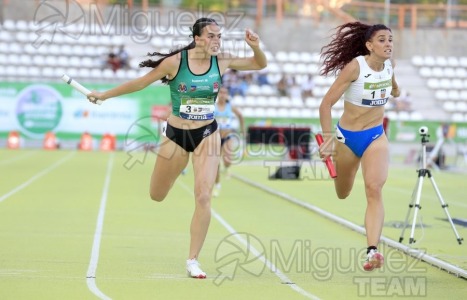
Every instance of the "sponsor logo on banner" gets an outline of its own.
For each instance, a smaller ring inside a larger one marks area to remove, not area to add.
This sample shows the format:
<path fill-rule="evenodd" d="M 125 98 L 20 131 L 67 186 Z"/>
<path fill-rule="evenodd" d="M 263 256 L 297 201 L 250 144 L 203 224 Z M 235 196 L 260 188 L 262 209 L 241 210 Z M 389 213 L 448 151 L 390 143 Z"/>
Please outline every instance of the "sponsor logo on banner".
<path fill-rule="evenodd" d="M 62 102 L 62 97 L 54 88 L 44 85 L 31 85 L 22 90 L 17 97 L 16 114 L 17 120 L 22 132 L 31 137 L 39 138 L 49 131 L 53 131 L 59 124 L 62 118 L 63 110 L 61 100 Z"/>

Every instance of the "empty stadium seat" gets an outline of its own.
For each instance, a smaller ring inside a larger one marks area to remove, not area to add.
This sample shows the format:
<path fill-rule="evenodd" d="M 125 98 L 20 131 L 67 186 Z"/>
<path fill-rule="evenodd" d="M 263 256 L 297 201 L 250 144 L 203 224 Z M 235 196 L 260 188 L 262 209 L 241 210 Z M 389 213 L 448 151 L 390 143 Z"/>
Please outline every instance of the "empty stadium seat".
<path fill-rule="evenodd" d="M 301 62 L 300 57 L 300 53 L 293 51 L 292 51 L 288 53 L 288 61 L 296 63 Z"/>
<path fill-rule="evenodd" d="M 432 67 L 436 65 L 436 62 L 434 57 L 430 56 L 426 56 L 424 57 L 424 61 L 423 65 L 425 66 Z"/>
<path fill-rule="evenodd" d="M 10 32 L 6 31 L 2 31 L 4 30 L 0 31 L 0 41 L 9 42 L 13 40 L 13 38 Z"/>
<path fill-rule="evenodd" d="M 3 25 L 2 23 L 4 29 L 10 31 L 14 31 L 12 32 L 16 31 L 16 24 L 14 20 L 7 19 L 3 21 Z"/>
<path fill-rule="evenodd" d="M 272 107 L 268 107 L 267 109 L 266 107 L 266 113 L 265 111 L 266 117 L 272 118 L 275 118 L 279 116 L 277 109 Z"/>
<path fill-rule="evenodd" d="M 451 116 L 452 120 L 456 122 L 464 122 L 466 120 L 464 114 L 462 113 L 453 113 Z"/>
<path fill-rule="evenodd" d="M 259 86 L 259 85 L 254 84 L 250 84 L 248 87 L 247 92 L 247 94 L 252 95 L 259 95 L 261 94 L 261 90 Z"/>
<path fill-rule="evenodd" d="M 431 78 L 427 80 L 427 86 L 432 89 L 436 89 L 440 88 L 441 84 L 440 85 L 440 80 L 439 80 L 436 78 Z"/>
<path fill-rule="evenodd" d="M 463 101 L 458 101 L 456 104 L 456 110 L 457 112 L 461 112 L 463 113 L 467 112 L 467 102 Z"/>
<path fill-rule="evenodd" d="M 445 76 L 444 73 L 444 72 L 443 68 L 439 67 L 435 67 L 431 69 L 431 76 L 437 77 L 440 78 Z"/>
<path fill-rule="evenodd" d="M 294 118 L 300 118 L 301 116 L 301 110 L 297 108 L 293 108 L 289 109 L 289 117 Z"/>
<path fill-rule="evenodd" d="M 422 56 L 416 55 L 414 56 L 413 56 L 411 60 L 412 64 L 418 67 L 420 67 L 424 66 L 424 60 Z"/>
<path fill-rule="evenodd" d="M 289 117 L 288 109 L 286 108 L 281 108 L 277 109 L 277 116 L 281 118 L 285 118 Z"/>
<path fill-rule="evenodd" d="M 456 77 L 463 79 L 461 78 L 467 78 L 467 72 L 466 68 L 458 67 L 455 69 Z"/>
<path fill-rule="evenodd" d="M 448 100 L 448 93 L 444 90 L 439 90 L 435 92 L 435 97 L 438 101 L 439 100 L 443 101 Z"/>
<path fill-rule="evenodd" d="M 464 57 L 460 57 L 459 60 L 459 65 L 465 68 L 467 68 L 467 56 L 462 56 Z"/>
<path fill-rule="evenodd" d="M 313 61 L 313 57 L 311 53 L 307 52 L 301 52 L 300 55 L 300 62 L 303 63 L 311 63 Z"/>
<path fill-rule="evenodd" d="M 314 117 L 313 110 L 309 108 L 305 108 L 301 110 L 301 117 L 304 118 L 312 118 Z"/>
<path fill-rule="evenodd" d="M 449 90 L 448 93 L 448 99 L 452 101 L 456 101 L 460 100 L 460 96 L 459 91 L 455 90 Z"/>
<path fill-rule="evenodd" d="M 90 73 L 90 77 L 93 78 L 98 79 L 102 79 L 103 75 L 102 77 L 102 70 L 97 68 L 92 68 L 94 69 L 91 69 Z"/>
<path fill-rule="evenodd" d="M 430 77 L 432 76 L 432 72 L 430 67 L 428 67 L 424 66 L 426 67 L 421 67 L 419 70 L 419 75 L 422 77 Z"/>
<path fill-rule="evenodd" d="M 448 65 L 448 63 L 446 57 L 442 56 L 437 56 L 435 59 L 435 63 L 437 66 L 444 67 Z"/>
<path fill-rule="evenodd" d="M 295 74 L 295 70 L 296 70 L 295 64 L 291 63 L 284 63 L 282 69 L 283 72 L 290 74 Z"/>
<path fill-rule="evenodd" d="M 275 59 L 279 62 L 288 62 L 288 56 L 287 52 L 282 51 L 278 51 L 275 56 Z"/>
<path fill-rule="evenodd" d="M 422 114 L 420 112 L 414 111 L 410 113 L 410 120 L 415 121 L 420 121 L 424 119 Z"/>
<path fill-rule="evenodd" d="M 453 67 L 458 67 L 459 65 L 459 61 L 457 57 L 453 56 L 449 56 L 447 59 L 447 65 Z"/>
<path fill-rule="evenodd" d="M 244 101 L 244 100 L 243 96 L 239 95 L 236 95 L 231 98 L 232 105 L 233 104 L 235 106 L 243 106 L 245 104 Z"/>
<path fill-rule="evenodd" d="M 273 95 L 277 92 L 276 91 L 271 85 L 265 84 L 266 85 L 261 85 L 260 88 L 260 93 L 264 95 Z"/>
<path fill-rule="evenodd" d="M 450 101 L 447 101 L 443 103 L 443 109 L 448 112 L 452 112 L 456 111 L 456 106 L 454 102 Z"/>
<path fill-rule="evenodd" d="M 461 79 L 454 79 L 452 80 L 451 81 L 451 87 L 455 89 L 463 89 L 463 80 Z"/>
<path fill-rule="evenodd" d="M 257 108 L 253 108 L 253 116 L 256 117 L 261 118 L 265 118 L 266 116 L 266 109 L 262 107 L 255 107 Z"/>
<path fill-rule="evenodd" d="M 439 84 L 439 88 L 444 89 L 450 89 L 451 87 L 451 83 L 450 79 L 446 78 L 442 78 L 438 79 Z"/>
<path fill-rule="evenodd" d="M 267 70 L 269 74 L 274 73 L 280 73 L 281 71 L 281 70 L 280 66 L 276 63 L 268 63 L 267 68 L 266 66 L 266 70 Z"/>
<path fill-rule="evenodd" d="M 259 107 L 266 107 L 268 106 L 268 102 L 266 97 L 262 96 L 258 96 L 254 99 L 256 99 L 256 106 Z"/>
<path fill-rule="evenodd" d="M 268 105 L 272 107 L 276 107 L 280 106 L 280 102 L 279 97 L 275 96 L 269 96 L 268 99 Z"/>

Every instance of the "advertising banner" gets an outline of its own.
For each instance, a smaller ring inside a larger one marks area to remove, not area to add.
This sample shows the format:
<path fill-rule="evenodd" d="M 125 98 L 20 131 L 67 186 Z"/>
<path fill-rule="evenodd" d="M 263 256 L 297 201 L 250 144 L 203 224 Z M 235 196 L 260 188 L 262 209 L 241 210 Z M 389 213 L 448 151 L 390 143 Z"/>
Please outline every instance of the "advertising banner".
<path fill-rule="evenodd" d="M 151 140 L 158 139 L 158 132 L 160 124 L 160 119 L 166 118 L 170 101 L 170 94 L 167 86 L 156 85 L 150 86 L 141 91 L 106 100 L 102 105 L 95 105 L 87 101 L 85 97 L 68 85 L 61 83 L 38 84 L 32 83 L 10 83 L 2 82 L 0 86 L 0 137 L 4 138 L 12 131 L 19 131 L 23 139 L 42 139 L 47 132 L 53 132 L 60 140 L 78 139 L 85 131 L 97 137 L 107 134 L 115 135 L 119 140 L 128 139 Z M 91 84 L 83 83 L 88 89 L 104 91 L 115 86 L 107 84 Z"/>

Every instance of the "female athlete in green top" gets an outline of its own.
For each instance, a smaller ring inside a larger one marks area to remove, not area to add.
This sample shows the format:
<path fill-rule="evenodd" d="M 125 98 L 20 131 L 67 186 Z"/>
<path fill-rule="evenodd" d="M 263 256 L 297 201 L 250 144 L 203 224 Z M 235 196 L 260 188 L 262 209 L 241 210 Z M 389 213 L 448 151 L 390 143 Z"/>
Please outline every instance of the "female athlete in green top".
<path fill-rule="evenodd" d="M 220 28 L 214 19 L 202 18 L 196 21 L 192 29 L 193 41 L 185 47 L 167 54 L 155 53 L 151 55 L 163 56 L 157 61 L 149 60 L 141 63 L 140 66 L 154 68 L 149 72 L 141 77 L 122 84 L 105 92 L 92 91 L 87 98 L 94 103 L 98 100 L 104 100 L 140 90 L 159 80 L 170 85 L 173 107 L 173 111 L 167 121 L 167 132 L 161 143 L 150 183 L 150 197 L 156 201 L 163 201 L 176 179 L 188 163 L 190 152 L 193 152 L 192 161 L 195 179 L 194 187 L 195 209 L 190 228 L 191 238 L 187 267 L 188 275 L 195 278 L 205 278 L 206 274 L 200 268 L 197 260 L 207 234 L 211 216 L 211 195 L 220 159 L 220 138 L 215 121 L 212 117 L 214 102 L 221 83 L 221 75 L 229 68 L 239 70 L 260 70 L 267 66 L 266 56 L 260 48 L 259 36 L 248 29 L 245 33 L 245 41 L 253 51 L 253 57 L 238 57 L 230 53 L 220 52 L 221 42 Z"/>

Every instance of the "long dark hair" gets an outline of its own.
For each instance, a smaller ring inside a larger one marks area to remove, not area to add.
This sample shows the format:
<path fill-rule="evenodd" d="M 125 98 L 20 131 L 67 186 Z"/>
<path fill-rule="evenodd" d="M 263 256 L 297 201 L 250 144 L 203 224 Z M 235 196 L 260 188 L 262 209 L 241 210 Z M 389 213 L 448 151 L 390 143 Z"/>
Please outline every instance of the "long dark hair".
<path fill-rule="evenodd" d="M 193 39 L 191 43 L 181 48 L 171 50 L 169 53 L 165 53 L 155 52 L 146 54 L 149 56 L 160 56 L 161 58 L 155 61 L 151 59 L 144 61 L 139 64 L 140 67 L 148 67 L 155 68 L 160 65 L 163 60 L 169 57 L 179 53 L 184 50 L 194 49 L 196 45 L 194 39 L 195 36 L 201 36 L 202 32 L 202 29 L 208 25 L 213 24 L 218 24 L 215 20 L 211 18 L 201 18 L 196 21 L 191 29 L 192 34 L 190 35 Z M 168 83 L 169 80 L 165 77 L 161 79 L 162 83 Z"/>
<path fill-rule="evenodd" d="M 323 60 L 323 67 L 320 72 L 320 74 L 325 76 L 329 74 L 337 75 L 335 74 L 341 70 L 354 58 L 361 55 L 367 55 L 369 52 L 365 44 L 372 38 L 377 31 L 382 30 L 387 30 L 391 31 L 392 30 L 383 24 L 369 25 L 358 22 L 350 22 L 336 27 L 336 32 L 332 37 L 332 41 L 321 49 L 321 57 Z"/>

